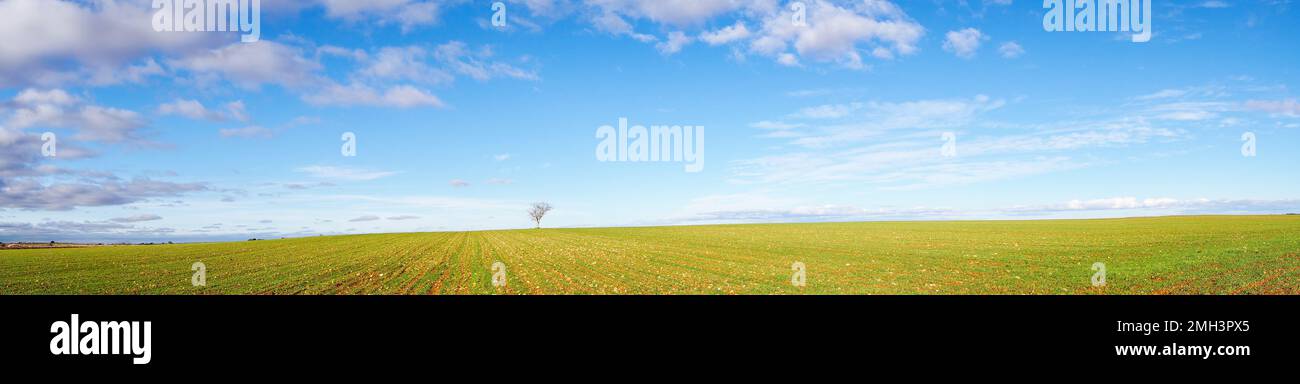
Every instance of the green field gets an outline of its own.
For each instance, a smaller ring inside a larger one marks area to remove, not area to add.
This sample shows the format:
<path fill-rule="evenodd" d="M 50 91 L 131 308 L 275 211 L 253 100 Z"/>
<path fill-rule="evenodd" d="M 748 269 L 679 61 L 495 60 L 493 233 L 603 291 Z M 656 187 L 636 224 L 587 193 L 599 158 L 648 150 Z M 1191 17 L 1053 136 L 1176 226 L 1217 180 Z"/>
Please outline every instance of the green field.
<path fill-rule="evenodd" d="M 566 229 L 338 236 L 252 242 L 0 251 L 0 294 L 1300 294 L 1300 216 L 1216 216 L 1062 221 L 905 222 L 694 226 L 639 228 Z M 206 265 L 206 287 L 191 286 L 191 265 L 199 260 Z M 1090 281 L 1095 261 L 1106 265 L 1106 286 L 1094 288 Z M 795 287 L 791 282 L 793 262 L 806 264 L 806 287 Z M 492 265 L 497 261 L 506 265 L 506 286 L 492 285 Z"/>

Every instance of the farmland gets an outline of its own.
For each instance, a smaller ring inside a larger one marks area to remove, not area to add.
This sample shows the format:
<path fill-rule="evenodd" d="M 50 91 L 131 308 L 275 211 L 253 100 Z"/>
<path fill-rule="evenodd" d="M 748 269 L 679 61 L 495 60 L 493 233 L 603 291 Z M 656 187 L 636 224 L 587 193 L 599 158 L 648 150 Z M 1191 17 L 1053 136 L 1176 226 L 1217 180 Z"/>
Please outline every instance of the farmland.
<path fill-rule="evenodd" d="M 228 243 L 15 250 L 0 251 L 0 294 L 682 294 L 1300 294 L 1300 216 L 1207 216 L 1100 220 L 834 223 L 530 230 L 362 235 Z M 806 285 L 798 288 L 790 282 L 795 261 L 806 265 Z M 1095 262 L 1105 263 L 1106 285 L 1095 288 L 1090 280 Z M 201 261 L 206 268 L 206 286 L 193 286 L 191 266 Z M 505 265 L 505 286 L 493 286 L 493 263 Z"/>

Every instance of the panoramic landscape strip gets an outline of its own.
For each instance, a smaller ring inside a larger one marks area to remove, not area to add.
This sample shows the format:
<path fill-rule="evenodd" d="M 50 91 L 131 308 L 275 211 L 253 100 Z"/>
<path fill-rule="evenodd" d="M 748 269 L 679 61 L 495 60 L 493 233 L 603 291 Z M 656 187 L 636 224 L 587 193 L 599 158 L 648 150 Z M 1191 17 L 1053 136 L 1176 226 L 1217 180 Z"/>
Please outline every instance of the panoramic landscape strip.
<path fill-rule="evenodd" d="M 0 291 L 7 294 L 346 295 L 392 294 L 397 295 L 455 294 L 490 295 L 649 294 L 929 294 L 950 295 L 999 294 L 1066 295 L 1121 294 L 1300 294 L 1300 215 L 1277 216 L 1217 216 L 1041 221 L 883 222 L 523 230 L 362 235 L 202 244 L 112 246 L 0 251 Z"/>

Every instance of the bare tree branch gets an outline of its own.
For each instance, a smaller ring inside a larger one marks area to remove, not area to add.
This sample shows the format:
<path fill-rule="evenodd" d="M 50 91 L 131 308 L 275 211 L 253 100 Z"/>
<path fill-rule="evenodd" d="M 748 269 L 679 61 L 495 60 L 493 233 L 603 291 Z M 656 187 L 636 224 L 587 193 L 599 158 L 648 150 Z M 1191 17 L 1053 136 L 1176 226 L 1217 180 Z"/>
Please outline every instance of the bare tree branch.
<path fill-rule="evenodd" d="M 535 223 L 537 228 L 540 228 L 540 222 L 547 213 L 554 208 L 548 203 L 542 202 L 538 202 L 531 205 L 533 206 L 527 211 L 529 215 Z"/>

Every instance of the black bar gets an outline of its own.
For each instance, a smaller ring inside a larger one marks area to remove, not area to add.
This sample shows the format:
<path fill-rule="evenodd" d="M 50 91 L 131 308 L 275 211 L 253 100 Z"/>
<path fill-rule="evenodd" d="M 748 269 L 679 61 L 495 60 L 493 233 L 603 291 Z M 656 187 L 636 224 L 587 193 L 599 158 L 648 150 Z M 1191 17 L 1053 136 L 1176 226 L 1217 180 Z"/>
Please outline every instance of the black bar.
<path fill-rule="evenodd" d="M 705 297 L 689 296 L 600 297 L 382 296 L 296 297 L 205 296 L 3 296 L 0 301 L 6 315 L 0 318 L 6 361 L 21 369 L 60 371 L 80 367 L 147 372 L 203 370 L 214 366 L 285 369 L 323 367 L 361 371 L 372 367 L 419 366 L 432 361 L 451 366 L 519 361 L 534 364 L 613 364 L 639 367 L 673 360 L 685 365 L 734 357 L 757 364 L 808 364 L 833 368 L 867 359 L 874 362 L 1079 364 L 1086 363 L 1231 366 L 1296 360 L 1297 320 L 1289 309 L 1300 303 L 1299 297 L 1205 296 L 774 296 Z M 56 356 L 50 352 L 52 323 L 69 320 L 75 312 L 81 321 L 151 321 L 151 362 L 134 365 L 131 356 Z M 1250 356 L 1116 356 L 1116 345 L 1174 345 L 1249 346 Z M 1117 332 L 1118 322 L 1208 321 L 1221 327 L 1202 332 Z M 1221 328 L 1232 321 L 1236 329 Z"/>

